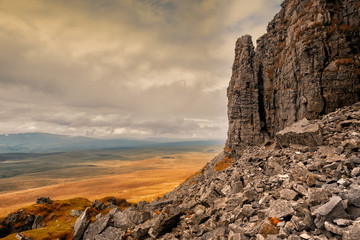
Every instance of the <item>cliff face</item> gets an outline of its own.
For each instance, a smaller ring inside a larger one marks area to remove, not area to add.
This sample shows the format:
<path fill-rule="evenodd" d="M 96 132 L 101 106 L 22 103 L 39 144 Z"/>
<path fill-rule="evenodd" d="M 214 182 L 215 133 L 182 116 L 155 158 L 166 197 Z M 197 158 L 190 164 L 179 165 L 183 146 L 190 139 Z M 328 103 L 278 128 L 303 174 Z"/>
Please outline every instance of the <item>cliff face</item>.
<path fill-rule="evenodd" d="M 244 36 L 238 39 L 235 50 L 235 57 L 232 76 L 228 90 L 228 107 L 229 129 L 226 150 L 231 153 L 239 155 L 242 146 L 259 144 L 269 137 L 274 137 L 275 133 L 303 118 L 313 119 L 360 100 L 360 0 L 345 0 L 341 1 L 329 0 L 286 0 L 282 5 L 282 9 L 267 26 L 267 33 L 257 40 L 257 46 L 255 51 L 250 36 Z"/>

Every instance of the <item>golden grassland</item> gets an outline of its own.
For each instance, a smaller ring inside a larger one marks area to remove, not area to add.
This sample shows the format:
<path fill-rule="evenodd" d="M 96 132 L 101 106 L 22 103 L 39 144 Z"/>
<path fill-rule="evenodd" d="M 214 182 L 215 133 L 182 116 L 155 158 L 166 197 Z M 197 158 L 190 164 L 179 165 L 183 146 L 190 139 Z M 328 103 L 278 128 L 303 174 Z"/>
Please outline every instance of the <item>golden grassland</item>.
<path fill-rule="evenodd" d="M 10 212 L 30 205 L 34 203 L 38 197 L 43 196 L 50 197 L 51 199 L 62 200 L 79 197 L 90 199 L 90 201 L 108 196 L 113 196 L 123 198 L 131 202 L 136 202 L 142 200 L 146 200 L 150 201 L 160 196 L 173 189 L 183 182 L 187 177 L 196 172 L 201 168 L 216 155 L 216 153 L 190 152 L 173 154 L 171 159 L 164 159 L 160 157 L 151 158 L 139 161 L 126 162 L 118 160 L 104 161 L 92 163 L 103 169 L 114 169 L 121 168 L 124 173 L 127 169 L 131 169 L 131 172 L 111 175 L 97 176 L 93 178 L 77 179 L 74 177 L 71 182 L 60 178 L 54 179 L 49 178 L 48 180 L 56 184 L 50 186 L 5 193 L 0 195 L 0 216 L 4 217 Z M 48 181 L 43 177 L 42 181 Z M 147 170 L 143 170 L 145 165 Z M 32 184 L 24 183 L 30 185 Z"/>
<path fill-rule="evenodd" d="M 75 198 L 67 200 L 60 200 L 56 201 L 52 204 L 47 205 L 37 204 L 32 205 L 24 209 L 25 213 L 37 215 L 41 215 L 45 217 L 44 221 L 47 227 L 28 231 L 21 232 L 26 236 L 30 236 L 34 240 L 40 240 L 63 239 L 71 239 L 73 230 L 73 225 L 76 221 L 76 217 L 71 217 L 70 214 L 71 210 L 75 209 L 78 210 L 82 210 L 90 204 L 89 200 L 82 198 Z M 17 239 L 15 233 L 1 239 L 6 240 L 10 240 Z M 16 224 L 24 224 L 20 222 Z"/>

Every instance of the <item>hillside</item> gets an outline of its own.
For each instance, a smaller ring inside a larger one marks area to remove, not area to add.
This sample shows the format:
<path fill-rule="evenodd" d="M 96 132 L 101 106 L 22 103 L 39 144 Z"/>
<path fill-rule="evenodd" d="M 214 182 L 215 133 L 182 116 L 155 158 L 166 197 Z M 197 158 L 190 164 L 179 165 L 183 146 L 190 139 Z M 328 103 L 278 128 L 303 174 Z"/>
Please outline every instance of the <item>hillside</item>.
<path fill-rule="evenodd" d="M 242 36 L 236 43 L 232 77 L 228 89 L 228 113 L 229 123 L 228 138 L 223 152 L 174 190 L 153 202 L 142 201 L 124 210 L 113 206 L 108 206 L 109 213 L 99 214 L 94 220 L 94 205 L 105 207 L 106 202 L 96 202 L 84 210 L 74 224 L 73 239 L 119 240 L 124 239 L 224 239 L 237 240 L 288 239 L 292 240 L 309 239 L 333 239 L 358 240 L 360 235 L 360 40 L 360 0 L 285 0 L 280 11 L 268 25 L 267 33 L 260 38 L 255 49 L 250 36 Z M 22 239 L 29 239 L 30 234 Z"/>
<path fill-rule="evenodd" d="M 239 38 L 236 44 L 232 78 L 228 90 L 228 106 L 229 128 L 225 151 L 179 187 L 153 203 L 141 202 L 137 206 L 115 214 L 102 217 L 87 227 L 83 236 L 81 225 L 86 226 L 86 213 L 76 221 L 74 239 L 267 239 L 358 239 L 360 226 L 360 188 L 359 184 L 360 166 L 360 104 L 355 102 L 360 101 L 360 33 L 360 1 L 311 1 L 286 1 L 282 5 L 282 9 L 268 25 L 267 33 L 258 40 L 255 50 L 249 35 Z"/>
<path fill-rule="evenodd" d="M 221 154 L 172 192 L 165 194 L 161 199 L 151 202 L 139 202 L 137 206 L 129 208 L 124 211 L 99 217 L 95 222 L 88 225 L 87 215 L 83 213 L 75 225 L 75 239 L 211 239 L 338 239 L 357 240 L 360 233 L 360 156 L 359 152 L 360 140 L 360 103 L 343 108 L 324 116 L 319 120 L 303 120 L 276 134 L 275 139 L 258 146 L 243 147 L 241 157 L 227 157 L 225 153 Z"/>

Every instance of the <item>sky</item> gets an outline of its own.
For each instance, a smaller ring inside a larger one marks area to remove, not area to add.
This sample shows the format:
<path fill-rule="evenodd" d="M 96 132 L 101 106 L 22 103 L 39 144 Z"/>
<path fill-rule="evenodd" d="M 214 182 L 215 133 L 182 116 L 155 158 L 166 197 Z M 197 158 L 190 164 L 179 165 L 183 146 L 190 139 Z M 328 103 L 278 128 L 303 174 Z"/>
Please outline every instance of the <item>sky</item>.
<path fill-rule="evenodd" d="M 226 138 L 227 124 L 227 108 L 226 89 L 230 80 L 236 38 L 246 34 L 252 35 L 254 41 L 266 31 L 267 24 L 280 9 L 281 0 L 70 0 L 0 0 L 0 134 L 40 132 L 77 136 L 129 138 Z"/>

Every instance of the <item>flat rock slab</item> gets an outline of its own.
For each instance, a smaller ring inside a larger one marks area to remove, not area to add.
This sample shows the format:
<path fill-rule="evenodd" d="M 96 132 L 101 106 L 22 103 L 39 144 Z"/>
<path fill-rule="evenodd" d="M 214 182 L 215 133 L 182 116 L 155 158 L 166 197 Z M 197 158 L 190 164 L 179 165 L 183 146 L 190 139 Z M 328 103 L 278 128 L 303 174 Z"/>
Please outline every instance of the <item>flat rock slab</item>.
<path fill-rule="evenodd" d="M 278 143 L 282 146 L 289 146 L 292 144 L 296 144 L 310 146 L 317 146 L 322 143 L 321 132 L 319 124 L 315 123 L 311 123 L 311 122 L 304 118 L 290 126 L 285 128 L 277 133 L 276 134 L 276 139 Z"/>
<path fill-rule="evenodd" d="M 290 215 L 294 215 L 295 213 L 294 208 L 293 210 L 292 204 L 285 200 L 275 200 L 270 203 L 270 206 L 268 210 L 267 215 L 269 217 L 282 218 Z"/>

